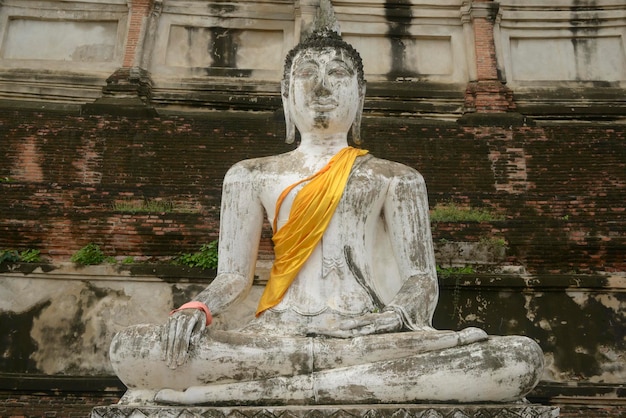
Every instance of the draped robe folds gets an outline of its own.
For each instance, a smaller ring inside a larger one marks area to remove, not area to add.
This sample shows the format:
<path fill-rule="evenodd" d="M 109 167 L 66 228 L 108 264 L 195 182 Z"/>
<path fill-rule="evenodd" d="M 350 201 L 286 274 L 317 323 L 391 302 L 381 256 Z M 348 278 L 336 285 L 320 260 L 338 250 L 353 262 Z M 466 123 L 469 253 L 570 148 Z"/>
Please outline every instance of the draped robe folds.
<path fill-rule="evenodd" d="M 367 291 L 374 302 L 374 310 L 396 311 L 401 318 L 404 330 L 417 330 L 430 326 L 438 295 L 434 256 L 429 221 L 427 194 L 424 179 L 416 170 L 398 163 L 374 158 L 369 154 L 357 159 L 353 166 L 338 206 L 332 216 L 332 240 L 341 245 L 336 253 L 323 255 L 340 258 L 345 268 L 344 274 L 356 281 Z M 279 328 L 285 332 L 289 332 L 291 320 L 282 310 L 288 305 L 281 303 L 275 307 L 267 310 L 244 329 L 253 332 L 263 332 L 275 321 L 283 322 Z M 241 169 L 250 170 L 248 175 L 254 177 L 256 163 Z M 314 311 L 302 311 L 301 315 L 313 320 Z M 358 314 L 357 312 L 345 312 L 350 316 Z M 314 263 L 310 267 L 316 270 L 318 265 Z M 300 329 L 306 332 L 304 323 Z M 319 324 L 325 322 L 320 318 Z M 301 312 L 296 305 L 295 310 Z"/>
<path fill-rule="evenodd" d="M 321 239 L 333 215 L 342 195 L 354 163 L 357 157 L 367 154 L 367 151 L 350 147 L 346 147 L 333 157 L 326 166 L 313 175 L 293 184 L 283 191 L 276 204 L 276 215 L 278 214 L 285 196 L 298 185 L 309 180 L 307 185 L 299 191 L 292 205 L 288 222 L 277 231 L 277 215 L 273 221 L 275 250 L 275 259 L 269 279 L 257 309 L 256 316 L 279 303 L 301 268 L 313 251 Z"/>

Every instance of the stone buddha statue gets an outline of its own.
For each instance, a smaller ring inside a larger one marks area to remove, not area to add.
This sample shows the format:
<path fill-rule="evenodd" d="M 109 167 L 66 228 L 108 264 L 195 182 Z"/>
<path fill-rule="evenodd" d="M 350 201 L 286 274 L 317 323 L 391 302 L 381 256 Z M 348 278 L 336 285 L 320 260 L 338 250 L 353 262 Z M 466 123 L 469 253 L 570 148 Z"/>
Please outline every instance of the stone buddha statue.
<path fill-rule="evenodd" d="M 327 404 L 435 402 L 506 402 L 519 400 L 537 384 L 543 368 L 543 352 L 532 339 L 516 336 L 494 337 L 475 327 L 457 331 L 434 330 L 431 321 L 439 297 L 425 181 L 417 171 L 401 164 L 376 158 L 364 150 L 347 145 L 349 130 L 356 145 L 360 144 L 360 120 L 366 88 L 360 55 L 340 37 L 327 0 L 323 1 L 313 33 L 290 52 L 286 59 L 282 92 L 288 141 L 294 141 L 296 127 L 301 139 L 296 150 L 280 155 L 243 161 L 234 165 L 225 176 L 222 196 L 218 271 L 215 280 L 191 302 L 172 312 L 166 325 L 136 325 L 116 334 L 109 353 L 114 370 L 128 388 L 120 404 Z M 246 296 L 252 285 L 264 214 L 274 227 L 275 261 L 255 316 L 237 329 L 219 330 L 210 326 L 212 317 L 224 315 Z"/>

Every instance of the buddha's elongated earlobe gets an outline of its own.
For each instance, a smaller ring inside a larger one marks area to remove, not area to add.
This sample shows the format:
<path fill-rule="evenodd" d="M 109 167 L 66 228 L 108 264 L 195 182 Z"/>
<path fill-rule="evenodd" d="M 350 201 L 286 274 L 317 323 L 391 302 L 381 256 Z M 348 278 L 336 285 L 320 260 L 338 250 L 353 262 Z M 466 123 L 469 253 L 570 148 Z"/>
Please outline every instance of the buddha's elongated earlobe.
<path fill-rule="evenodd" d="M 294 143 L 295 139 L 295 124 L 291 121 L 290 112 L 290 108 L 288 99 L 289 93 L 289 80 L 281 80 L 281 95 L 286 126 L 286 137 L 285 141 L 288 145 Z"/>
<path fill-rule="evenodd" d="M 365 96 L 365 83 L 360 88 L 359 99 L 359 103 L 356 115 L 351 128 L 353 142 L 357 145 L 359 145 L 362 143 L 361 136 L 361 126 L 363 109 Z"/>

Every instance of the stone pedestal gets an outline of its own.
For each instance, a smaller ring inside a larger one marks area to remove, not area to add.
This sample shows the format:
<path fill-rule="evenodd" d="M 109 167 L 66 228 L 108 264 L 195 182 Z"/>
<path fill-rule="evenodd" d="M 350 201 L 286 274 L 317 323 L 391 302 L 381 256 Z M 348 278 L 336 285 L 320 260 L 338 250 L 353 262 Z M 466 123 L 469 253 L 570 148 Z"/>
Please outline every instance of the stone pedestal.
<path fill-rule="evenodd" d="M 255 407 L 242 406 L 224 407 L 197 406 L 191 407 L 159 406 L 137 406 L 115 405 L 104 407 L 97 407 L 92 410 L 91 418 L 152 417 L 175 417 L 248 418 L 380 418 L 512 418 L 551 418 L 560 416 L 558 407 L 523 404 L 504 404 L 428 405 L 424 404 L 416 405 L 347 405 L 325 406 L 297 406 Z"/>

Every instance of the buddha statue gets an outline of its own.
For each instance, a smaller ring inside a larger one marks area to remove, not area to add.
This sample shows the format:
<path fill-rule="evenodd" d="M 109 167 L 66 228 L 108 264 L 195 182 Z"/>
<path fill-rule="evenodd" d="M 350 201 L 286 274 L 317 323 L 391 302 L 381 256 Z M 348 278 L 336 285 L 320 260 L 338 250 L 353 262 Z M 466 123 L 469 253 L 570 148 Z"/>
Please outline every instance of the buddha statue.
<path fill-rule="evenodd" d="M 360 55 L 340 37 L 328 0 L 323 0 L 315 28 L 286 58 L 282 91 L 288 141 L 293 141 L 297 128 L 301 141 L 295 150 L 280 155 L 241 161 L 228 170 L 223 185 L 219 242 L 219 263 L 216 278 L 194 300 L 173 311 L 165 325 L 134 325 L 115 335 L 109 353 L 115 373 L 129 387 L 120 404 L 212 404 L 216 405 L 404 403 L 423 402 L 512 402 L 521 400 L 538 382 L 543 366 L 543 352 L 533 340 L 518 336 L 494 337 L 475 327 L 456 331 L 433 329 L 432 320 L 439 294 L 429 219 L 427 192 L 423 177 L 413 168 L 374 157 L 366 151 L 348 145 L 348 133 L 360 145 L 360 121 L 366 89 Z M 212 329 L 212 317 L 226 315 L 245 297 L 252 286 L 264 214 L 274 230 L 275 260 L 255 316 L 236 329 Z"/>

